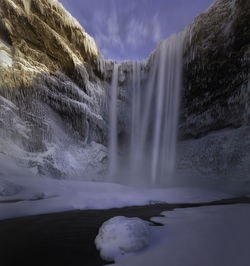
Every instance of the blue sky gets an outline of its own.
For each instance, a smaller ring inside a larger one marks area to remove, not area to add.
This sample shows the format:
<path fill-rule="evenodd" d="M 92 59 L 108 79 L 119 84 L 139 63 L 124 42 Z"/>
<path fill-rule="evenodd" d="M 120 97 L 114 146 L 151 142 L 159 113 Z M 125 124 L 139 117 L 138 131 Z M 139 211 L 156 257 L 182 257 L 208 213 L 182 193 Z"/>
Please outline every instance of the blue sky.
<path fill-rule="evenodd" d="M 203 12 L 212 4 L 213 0 L 59 0 L 64 6 L 73 16 L 77 18 L 80 23 L 89 34 L 94 37 L 97 44 L 106 59 L 113 59 L 119 61 L 129 59 L 142 59 L 147 57 L 156 47 L 159 42 L 175 33 L 182 31 L 197 15 Z"/>

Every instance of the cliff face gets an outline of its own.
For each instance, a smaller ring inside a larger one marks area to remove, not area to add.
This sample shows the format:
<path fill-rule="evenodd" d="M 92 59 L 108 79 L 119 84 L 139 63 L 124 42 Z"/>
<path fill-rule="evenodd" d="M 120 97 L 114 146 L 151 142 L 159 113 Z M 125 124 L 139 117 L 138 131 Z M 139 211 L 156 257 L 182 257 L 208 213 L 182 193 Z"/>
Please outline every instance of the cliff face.
<path fill-rule="evenodd" d="M 17 0 L 0 0 L 0 80 L 1 136 L 4 140 L 1 145 L 1 152 L 25 162 L 40 173 L 50 173 L 54 176 L 62 177 L 69 175 L 75 175 L 74 168 L 79 168 L 83 171 L 87 170 L 81 165 L 90 162 L 89 154 L 82 155 L 82 160 L 88 161 L 82 163 L 80 157 L 81 150 L 88 150 L 87 146 L 92 142 L 105 144 L 107 140 L 106 101 L 106 91 L 109 87 L 110 79 L 109 75 L 113 63 L 104 60 L 93 38 L 89 36 L 79 24 L 63 7 L 59 2 L 50 0 L 33 1 Z M 64 150 L 70 158 L 78 158 L 75 166 L 65 167 L 61 161 L 63 157 Z M 2 150 L 7 140 L 17 146 L 21 153 L 19 154 L 10 149 Z M 104 160 L 106 148 L 98 146 L 102 150 L 105 150 L 101 158 L 92 159 L 94 165 L 96 160 Z M 89 148 L 95 150 L 97 145 Z M 66 150 L 65 143 L 69 146 Z"/>
<path fill-rule="evenodd" d="M 12 59 L 12 64 L 15 71 L 15 86 L 28 85 L 32 83 L 37 73 L 54 73 L 58 71 L 64 72 L 69 77 L 80 86 L 84 87 L 82 75 L 84 75 L 83 71 L 80 67 L 82 64 L 89 65 L 100 77 L 103 73 L 102 64 L 104 61 L 102 56 L 92 37 L 89 36 L 79 24 L 63 7 L 59 2 L 48 0 L 37 1 L 13 0 L 1 0 L 0 5 L 1 28 L 3 39 L 8 47 L 4 47 L 6 51 Z M 1 81 L 2 85 L 5 85 L 6 79 Z"/>
<path fill-rule="evenodd" d="M 193 176 L 197 175 L 204 176 L 214 182 L 219 176 L 223 186 L 227 185 L 231 182 L 235 188 L 239 185 L 249 189 L 250 180 L 249 169 L 250 154 L 249 150 L 250 114 L 250 1 L 240 0 L 217 0 L 206 12 L 198 16 L 191 25 L 186 28 L 187 35 L 185 52 L 184 77 L 184 85 L 180 115 L 179 135 L 180 139 L 192 139 L 179 143 L 177 161 L 179 170 L 186 172 L 191 171 Z M 191 138 L 198 138 L 196 141 Z"/>
<path fill-rule="evenodd" d="M 180 138 L 198 137 L 206 134 L 214 130 L 222 129 L 228 127 L 238 127 L 242 125 L 249 125 L 250 121 L 249 111 L 250 101 L 250 86 L 249 82 L 250 78 L 249 72 L 250 68 L 250 2 L 243 0 L 217 0 L 207 11 L 196 18 L 192 24 L 187 27 L 186 31 L 188 31 L 185 52 L 184 81 L 180 127 Z"/>

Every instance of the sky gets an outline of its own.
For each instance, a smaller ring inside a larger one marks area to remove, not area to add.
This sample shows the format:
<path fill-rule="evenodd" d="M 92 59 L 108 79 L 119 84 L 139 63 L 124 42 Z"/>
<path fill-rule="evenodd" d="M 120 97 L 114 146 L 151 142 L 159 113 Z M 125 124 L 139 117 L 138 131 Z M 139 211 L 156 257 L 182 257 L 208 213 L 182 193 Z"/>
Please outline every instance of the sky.
<path fill-rule="evenodd" d="M 73 0 L 60 0 L 66 9 L 78 20 L 88 34 L 89 33 L 94 38 L 105 59 L 112 59 L 118 61 L 130 59 L 136 59 L 141 60 L 148 57 L 151 52 L 156 48 L 160 41 L 165 39 L 172 35 L 182 31 L 189 24 L 190 24 L 197 15 L 205 11 L 212 4 L 213 0 Z"/>

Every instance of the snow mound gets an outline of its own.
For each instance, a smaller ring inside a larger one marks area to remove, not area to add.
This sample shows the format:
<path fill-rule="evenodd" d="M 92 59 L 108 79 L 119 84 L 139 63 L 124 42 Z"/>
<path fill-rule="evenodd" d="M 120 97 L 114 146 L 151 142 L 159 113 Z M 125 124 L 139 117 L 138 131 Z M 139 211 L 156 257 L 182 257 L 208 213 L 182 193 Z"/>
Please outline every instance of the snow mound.
<path fill-rule="evenodd" d="M 5 180 L 0 179 L 0 196 L 10 196 L 18 194 L 23 188 L 21 186 L 17 185 Z"/>
<path fill-rule="evenodd" d="M 128 218 L 120 216 L 109 219 L 103 223 L 95 240 L 95 243 L 98 250 L 100 250 L 100 254 L 103 259 L 110 261 L 114 260 L 127 253 L 138 251 L 144 248 L 149 245 L 150 232 L 149 223 L 138 218 Z"/>

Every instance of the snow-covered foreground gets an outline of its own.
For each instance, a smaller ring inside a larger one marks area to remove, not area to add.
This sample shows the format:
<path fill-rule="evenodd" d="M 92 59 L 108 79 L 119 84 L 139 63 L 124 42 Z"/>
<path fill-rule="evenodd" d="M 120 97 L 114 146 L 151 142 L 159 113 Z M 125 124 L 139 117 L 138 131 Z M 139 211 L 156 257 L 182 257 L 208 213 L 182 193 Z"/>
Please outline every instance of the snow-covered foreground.
<path fill-rule="evenodd" d="M 250 258 L 249 245 L 250 247 L 250 229 L 249 225 L 250 217 L 250 205 L 235 205 L 181 209 L 163 213 L 164 217 L 157 217 L 151 219 L 166 225 L 162 227 L 151 227 L 151 243 L 149 247 L 139 252 L 126 254 L 123 256 L 117 256 L 117 266 L 150 266 L 154 265 L 161 266 L 201 266 L 225 266 L 249 266 Z"/>
<path fill-rule="evenodd" d="M 22 216 L 57 212 L 69 210 L 84 209 L 107 209 L 109 208 L 151 204 L 157 202 L 166 202 L 170 203 L 179 202 L 196 202 L 209 201 L 232 197 L 231 195 L 213 191 L 190 188 L 149 189 L 143 188 L 134 188 L 122 185 L 109 183 L 57 180 L 46 178 L 22 177 L 11 177 L 7 179 L 0 177 L 0 219 Z M 3 201 L 13 201 L 20 200 L 19 202 L 7 203 L 3 203 Z"/>
<path fill-rule="evenodd" d="M 88 182 L 73 180 L 59 180 L 48 178 L 43 178 L 32 175 L 27 170 L 16 165 L 6 160 L 6 165 L 1 164 L 0 175 L 0 219 L 56 212 L 81 209 L 105 209 L 117 207 L 118 208 L 128 206 L 151 204 L 157 202 L 166 202 L 170 203 L 179 202 L 184 202 L 188 203 L 218 200 L 224 198 L 230 198 L 234 196 L 232 195 L 219 192 L 195 188 L 170 188 L 166 189 L 148 188 L 135 188 L 117 184 L 96 182 Z"/>

